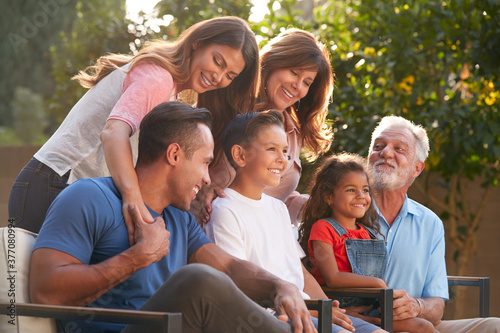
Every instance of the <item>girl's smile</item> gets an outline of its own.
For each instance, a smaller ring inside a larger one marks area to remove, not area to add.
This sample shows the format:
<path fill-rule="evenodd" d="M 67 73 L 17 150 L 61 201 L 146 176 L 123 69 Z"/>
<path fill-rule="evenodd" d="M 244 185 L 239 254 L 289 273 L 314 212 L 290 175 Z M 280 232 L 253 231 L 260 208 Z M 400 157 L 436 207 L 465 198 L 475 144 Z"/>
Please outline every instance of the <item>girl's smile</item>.
<path fill-rule="evenodd" d="M 365 214 L 371 203 L 370 190 L 367 177 L 363 172 L 357 171 L 350 171 L 340 181 L 334 190 L 334 194 L 327 201 L 332 211 L 332 217 L 346 228 L 354 230 L 356 229 L 355 222 L 357 218 L 362 218 Z"/>

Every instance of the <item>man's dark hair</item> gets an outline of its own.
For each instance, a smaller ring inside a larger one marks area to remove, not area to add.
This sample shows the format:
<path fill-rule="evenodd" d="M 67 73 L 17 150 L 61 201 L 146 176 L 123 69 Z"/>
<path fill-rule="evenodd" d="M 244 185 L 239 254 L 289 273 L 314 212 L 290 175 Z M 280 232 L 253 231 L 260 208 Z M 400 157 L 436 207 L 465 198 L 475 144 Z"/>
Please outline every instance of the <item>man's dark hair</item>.
<path fill-rule="evenodd" d="M 169 145 L 176 143 L 182 148 L 187 158 L 190 159 L 194 152 L 203 145 L 198 127 L 199 124 L 204 124 L 211 128 L 211 114 L 206 108 L 194 108 L 186 104 L 179 102 L 173 101 L 159 104 L 148 113 L 143 119 L 140 124 L 138 164 L 147 165 L 157 161 L 160 156 L 166 151 Z"/>
<path fill-rule="evenodd" d="M 223 149 L 230 164 L 235 168 L 238 166 L 236 166 L 232 157 L 231 150 L 234 145 L 238 145 L 247 148 L 255 138 L 263 127 L 268 126 L 275 125 L 283 128 L 283 118 L 280 112 L 275 110 L 267 110 L 269 111 L 255 112 L 256 111 L 240 114 L 233 119 L 223 133 Z"/>

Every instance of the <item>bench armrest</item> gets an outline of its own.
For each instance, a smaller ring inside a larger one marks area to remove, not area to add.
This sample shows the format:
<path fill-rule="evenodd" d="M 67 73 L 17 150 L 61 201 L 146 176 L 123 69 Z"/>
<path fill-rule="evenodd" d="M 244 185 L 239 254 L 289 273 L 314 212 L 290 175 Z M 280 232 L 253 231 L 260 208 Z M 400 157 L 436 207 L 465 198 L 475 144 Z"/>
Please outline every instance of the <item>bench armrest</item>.
<path fill-rule="evenodd" d="M 163 328 L 162 332 L 176 333 L 182 330 L 182 313 L 173 313 L 135 310 L 128 310 L 101 308 L 66 306 L 62 306 L 22 303 L 15 303 L 15 308 L 12 308 L 10 303 L 0 303 L 0 314 L 11 314 L 13 309 L 15 309 L 15 315 L 22 316 L 52 318 L 63 320 L 88 320 L 127 324 L 150 325 L 161 325 Z"/>
<path fill-rule="evenodd" d="M 375 298 L 379 299 L 382 308 L 381 311 L 381 327 L 389 332 L 393 332 L 393 289 L 387 288 L 388 289 L 380 288 L 333 288 L 322 286 L 323 290 L 328 297 L 350 297 L 371 298 Z"/>
<path fill-rule="evenodd" d="M 489 316 L 489 307 L 490 299 L 489 301 L 490 291 L 490 277 L 475 277 L 453 276 L 448 276 L 448 285 L 469 286 L 474 286 L 479 288 L 479 316 L 484 318 Z"/>

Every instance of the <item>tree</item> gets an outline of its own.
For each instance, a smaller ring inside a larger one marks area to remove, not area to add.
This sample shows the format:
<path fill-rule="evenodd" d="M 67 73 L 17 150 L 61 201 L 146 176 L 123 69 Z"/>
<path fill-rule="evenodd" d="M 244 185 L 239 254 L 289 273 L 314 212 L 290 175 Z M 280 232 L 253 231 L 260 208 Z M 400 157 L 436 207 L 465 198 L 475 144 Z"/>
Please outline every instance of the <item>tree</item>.
<path fill-rule="evenodd" d="M 2 73 L 2 80 L 0 80 L 0 126 L 13 126 L 14 119 L 12 113 L 11 104 L 16 87 L 20 86 L 28 88 L 34 92 L 41 94 L 43 98 L 49 98 L 54 88 L 54 80 L 49 76 L 50 66 L 49 47 L 57 41 L 59 31 L 67 29 L 74 18 L 73 10 L 76 0 L 26 0 L 22 1 L 0 1 L 0 27 L 2 34 L 0 46 L 0 73 Z"/>
<path fill-rule="evenodd" d="M 76 18 L 72 27 L 66 31 L 61 31 L 59 35 L 59 42 L 50 48 L 52 67 L 51 74 L 57 84 L 52 97 L 49 101 L 48 106 L 50 115 L 56 120 L 52 125 L 52 130 L 57 127 L 78 100 L 82 97 L 86 90 L 76 82 L 70 79 L 81 70 L 92 64 L 92 62 L 105 53 L 130 53 L 130 44 L 134 38 L 128 31 L 127 27 L 129 22 L 125 21 L 125 2 L 121 0 L 113 0 L 101 1 L 93 0 L 91 1 L 78 1 L 75 6 Z"/>
<path fill-rule="evenodd" d="M 171 23 L 172 35 L 178 35 L 187 28 L 200 21 L 221 16 L 238 16 L 245 20 L 248 20 L 251 8 L 251 4 L 249 0 L 238 1 L 228 0 L 219 1 L 207 0 L 162 0 L 157 4 L 158 16 L 162 17 L 166 15 L 171 17 Z"/>
<path fill-rule="evenodd" d="M 14 98 L 11 104 L 14 120 L 14 129 L 21 142 L 26 145 L 34 145 L 43 144 L 47 138 L 43 133 L 44 125 L 47 121 L 47 117 L 44 111 L 44 100 L 40 94 L 33 93 L 29 88 L 17 87 L 15 91 Z"/>

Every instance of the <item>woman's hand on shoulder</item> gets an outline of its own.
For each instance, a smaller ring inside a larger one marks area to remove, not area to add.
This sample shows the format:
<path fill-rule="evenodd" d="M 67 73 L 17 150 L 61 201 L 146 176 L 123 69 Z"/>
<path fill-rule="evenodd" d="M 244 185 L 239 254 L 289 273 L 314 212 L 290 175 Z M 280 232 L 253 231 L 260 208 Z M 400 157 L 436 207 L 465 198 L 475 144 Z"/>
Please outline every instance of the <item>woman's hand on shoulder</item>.
<path fill-rule="evenodd" d="M 217 197 L 225 197 L 225 194 L 222 188 L 219 186 L 211 184 L 202 187 L 198 193 L 195 200 L 196 202 L 194 212 L 191 210 L 196 220 L 201 227 L 205 224 L 209 222 L 212 209 L 212 201 Z"/>
<path fill-rule="evenodd" d="M 129 211 L 129 205 L 132 203 L 136 205 L 140 213 L 141 217 L 145 223 L 153 223 L 154 219 L 142 200 L 142 195 L 138 198 L 131 198 L 124 196 L 122 203 L 122 212 L 124 217 L 124 221 L 126 225 L 129 239 L 129 242 L 131 246 L 136 243 L 135 234 L 135 223 Z"/>

